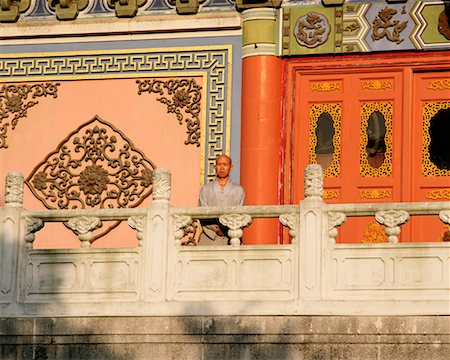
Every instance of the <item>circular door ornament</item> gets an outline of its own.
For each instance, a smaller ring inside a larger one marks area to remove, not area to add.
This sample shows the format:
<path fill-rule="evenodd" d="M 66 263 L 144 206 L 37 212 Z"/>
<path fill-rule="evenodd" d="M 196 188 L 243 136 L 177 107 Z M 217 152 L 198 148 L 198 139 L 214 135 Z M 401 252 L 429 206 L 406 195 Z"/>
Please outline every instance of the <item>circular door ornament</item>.
<path fill-rule="evenodd" d="M 314 48 L 320 45 L 325 43 L 328 39 L 331 29 L 328 19 L 322 14 L 317 13 L 313 12 L 310 12 L 298 18 L 298 19 L 294 28 L 294 35 L 296 40 L 299 45 L 304 46 L 310 48 Z"/>

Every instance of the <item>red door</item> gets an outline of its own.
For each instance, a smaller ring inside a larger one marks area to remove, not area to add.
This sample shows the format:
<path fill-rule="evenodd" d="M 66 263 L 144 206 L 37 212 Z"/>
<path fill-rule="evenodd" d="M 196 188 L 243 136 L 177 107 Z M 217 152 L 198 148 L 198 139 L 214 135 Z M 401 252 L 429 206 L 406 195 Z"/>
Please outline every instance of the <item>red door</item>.
<path fill-rule="evenodd" d="M 362 60 L 341 61 L 333 58 L 323 62 L 293 63 L 287 81 L 291 83 L 286 95 L 293 100 L 287 106 L 286 134 L 290 141 L 290 151 L 286 153 L 287 162 L 290 166 L 289 201 L 295 203 L 303 199 L 303 170 L 308 163 L 320 163 L 324 169 L 324 200 L 329 203 L 412 202 L 450 201 L 450 71 L 446 54 L 426 54 L 419 60 L 414 56 L 407 58 L 390 58 L 385 61 L 393 62 L 391 67 L 382 66 L 384 59 L 377 58 Z M 449 228 L 435 216 L 431 217 L 415 217 L 402 227 L 399 241 L 440 241 L 450 236 Z M 375 242 L 386 241 L 384 230 L 373 218 L 349 220 L 341 229 L 341 238 L 348 242 Z"/>
<path fill-rule="evenodd" d="M 450 71 L 441 72 L 418 72 L 413 74 L 414 89 L 413 94 L 412 141 L 412 153 L 416 155 L 412 159 L 412 176 L 411 199 L 416 202 L 450 201 Z M 412 222 L 412 230 L 416 237 L 428 241 L 442 241 L 446 236 L 450 238 L 449 227 L 442 222 L 436 217 L 424 217 L 414 218 Z"/>

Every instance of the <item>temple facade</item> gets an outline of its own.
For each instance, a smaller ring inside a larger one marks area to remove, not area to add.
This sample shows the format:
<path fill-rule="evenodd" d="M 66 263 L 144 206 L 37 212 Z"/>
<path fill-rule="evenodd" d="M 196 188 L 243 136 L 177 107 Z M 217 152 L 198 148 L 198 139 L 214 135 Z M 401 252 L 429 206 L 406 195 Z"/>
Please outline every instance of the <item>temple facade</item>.
<path fill-rule="evenodd" d="M 157 358 L 185 358 L 338 359 L 448 359 L 450 344 L 450 2 L 438 0 L 270 0 L 2 0 L 0 11 L 0 323 L 0 358 L 71 358 L 146 359 L 150 351 Z M 214 163 L 219 154 L 230 154 L 234 167 L 230 177 L 246 190 L 246 207 L 198 208 L 199 187 L 215 178 Z M 217 219 L 229 228 L 230 246 L 215 247 L 195 246 L 196 219 Z"/>

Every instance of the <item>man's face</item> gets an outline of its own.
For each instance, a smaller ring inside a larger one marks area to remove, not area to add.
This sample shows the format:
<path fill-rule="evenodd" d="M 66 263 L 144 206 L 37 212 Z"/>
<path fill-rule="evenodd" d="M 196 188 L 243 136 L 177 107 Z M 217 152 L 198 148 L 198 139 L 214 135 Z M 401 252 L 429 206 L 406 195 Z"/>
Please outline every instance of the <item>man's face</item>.
<path fill-rule="evenodd" d="M 218 178 L 224 178 L 228 177 L 232 169 L 232 167 L 231 162 L 229 158 L 224 156 L 220 156 L 220 157 L 216 159 L 215 168 L 216 174 Z"/>

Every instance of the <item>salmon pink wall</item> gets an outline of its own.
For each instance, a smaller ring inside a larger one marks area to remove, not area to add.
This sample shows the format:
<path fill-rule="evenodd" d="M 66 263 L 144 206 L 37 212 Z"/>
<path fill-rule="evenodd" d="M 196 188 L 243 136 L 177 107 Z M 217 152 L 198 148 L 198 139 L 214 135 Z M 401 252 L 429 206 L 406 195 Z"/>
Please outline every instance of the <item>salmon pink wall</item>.
<path fill-rule="evenodd" d="M 9 171 L 20 171 L 26 178 L 40 162 L 44 160 L 48 154 L 56 150 L 61 141 L 76 129 L 96 116 L 109 123 L 119 130 L 150 160 L 158 167 L 171 169 L 172 175 L 172 198 L 171 202 L 174 206 L 187 207 L 196 206 L 198 192 L 201 182 L 201 147 L 184 143 L 187 138 L 185 123 L 179 124 L 174 113 L 168 113 L 166 105 L 156 100 L 161 95 L 145 93 L 138 95 L 138 85 L 135 78 L 123 79 L 60 81 L 56 98 L 48 97 L 37 97 L 38 104 L 28 110 L 28 117 L 20 119 L 15 129 L 8 128 L 7 138 L 8 148 L 0 149 L 0 206 L 4 205 L 5 177 Z M 79 242 L 73 234 L 61 225 L 62 230 L 56 233 L 48 230 L 57 225 L 47 224 L 43 230 L 37 234 L 35 247 L 46 247 L 79 246 Z M 103 238 L 98 240 L 95 246 L 113 246 L 136 245 L 135 232 L 128 229 L 128 225 L 124 224 Z M 43 205 L 25 185 L 24 207 L 28 209 L 46 209 Z M 138 207 L 146 207 L 152 201 L 150 196 Z M 195 77 L 196 84 L 202 86 L 202 77 Z M 205 119 L 201 117 L 201 127 L 205 126 Z M 129 232 L 132 236 L 123 236 Z M 166 92 L 163 96 L 170 98 Z M 199 115 L 203 117 L 204 111 Z"/>

